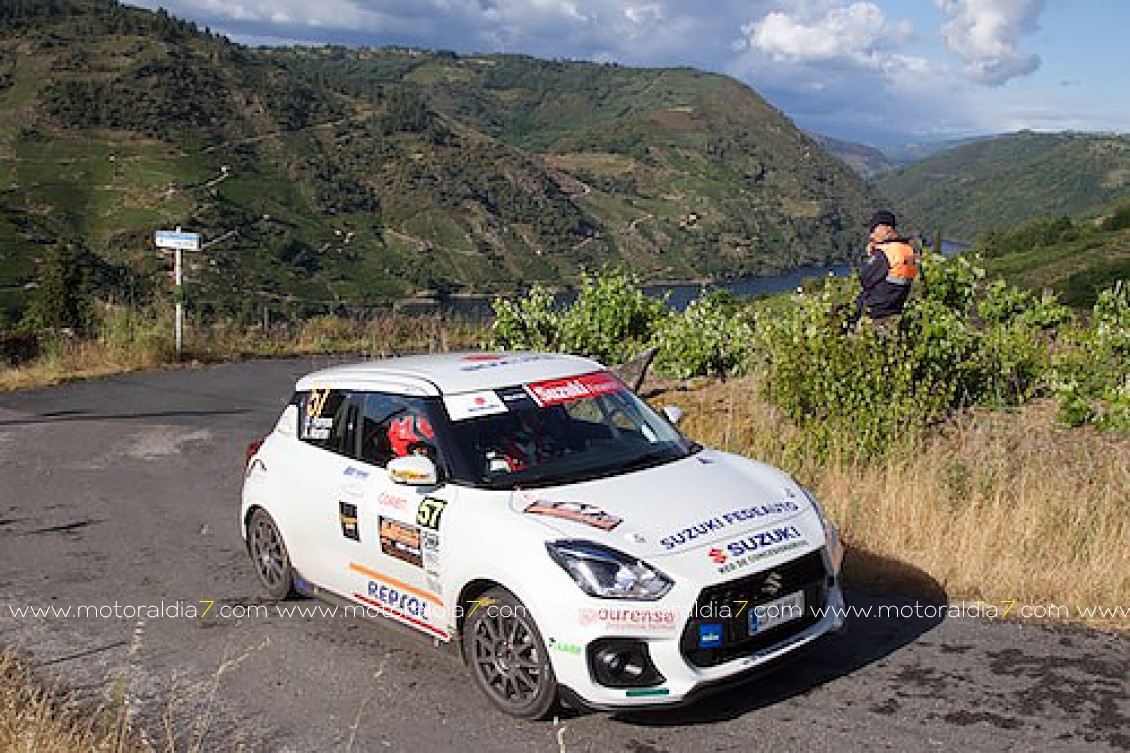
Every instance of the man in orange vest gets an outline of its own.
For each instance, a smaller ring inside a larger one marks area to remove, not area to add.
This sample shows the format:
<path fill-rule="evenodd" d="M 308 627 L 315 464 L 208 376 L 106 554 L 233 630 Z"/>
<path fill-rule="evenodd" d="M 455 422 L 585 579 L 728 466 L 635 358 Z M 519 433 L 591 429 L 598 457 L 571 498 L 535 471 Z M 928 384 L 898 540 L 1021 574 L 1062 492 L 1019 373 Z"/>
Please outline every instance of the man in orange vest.
<path fill-rule="evenodd" d="M 860 311 L 885 329 L 897 326 L 910 291 L 911 285 L 919 273 L 920 255 L 907 239 L 900 236 L 896 229 L 896 218 L 891 212 L 883 210 L 874 213 L 869 224 L 868 258 L 860 272 L 861 292 L 857 300 Z"/>

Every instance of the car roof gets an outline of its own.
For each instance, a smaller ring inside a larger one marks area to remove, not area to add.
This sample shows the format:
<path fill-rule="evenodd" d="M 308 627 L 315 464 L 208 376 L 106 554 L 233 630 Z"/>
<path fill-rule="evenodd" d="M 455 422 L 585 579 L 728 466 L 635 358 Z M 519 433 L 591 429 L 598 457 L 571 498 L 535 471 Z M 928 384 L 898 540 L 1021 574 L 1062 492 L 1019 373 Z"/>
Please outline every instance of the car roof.
<path fill-rule="evenodd" d="M 579 375 L 601 370 L 606 368 L 596 361 L 563 354 L 517 351 L 513 352 L 474 352 L 400 357 L 341 365 L 311 373 L 301 378 L 295 387 L 299 391 L 328 388 L 382 391 L 413 395 L 436 395 L 457 394 Z"/>

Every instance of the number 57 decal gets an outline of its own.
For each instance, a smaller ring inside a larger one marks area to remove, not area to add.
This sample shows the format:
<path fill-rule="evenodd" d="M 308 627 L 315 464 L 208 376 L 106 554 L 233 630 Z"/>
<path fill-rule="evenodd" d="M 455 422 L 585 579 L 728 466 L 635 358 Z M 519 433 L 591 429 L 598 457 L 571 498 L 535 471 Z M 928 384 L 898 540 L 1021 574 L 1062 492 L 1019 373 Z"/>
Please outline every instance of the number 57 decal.
<path fill-rule="evenodd" d="M 447 503 L 446 501 L 434 498 L 426 497 L 420 503 L 417 513 L 416 521 L 418 525 L 428 529 L 437 530 L 440 524 L 440 520 Z"/>

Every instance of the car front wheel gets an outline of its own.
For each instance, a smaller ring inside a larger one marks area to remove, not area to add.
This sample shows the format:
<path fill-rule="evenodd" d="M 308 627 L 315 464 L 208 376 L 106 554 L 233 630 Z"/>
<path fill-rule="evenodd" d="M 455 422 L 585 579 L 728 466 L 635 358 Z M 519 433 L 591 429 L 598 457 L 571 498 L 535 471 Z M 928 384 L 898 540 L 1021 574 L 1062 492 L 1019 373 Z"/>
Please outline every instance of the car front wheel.
<path fill-rule="evenodd" d="M 273 598 L 282 599 L 295 595 L 293 571 L 291 567 L 288 553 L 280 532 L 270 515 L 261 508 L 255 510 L 248 522 L 248 549 L 261 583 Z"/>
<path fill-rule="evenodd" d="M 545 646 L 532 616 L 518 598 L 503 588 L 492 588 L 475 601 L 464 626 L 463 637 L 464 653 L 476 684 L 493 703 L 504 712 L 520 718 L 539 719 L 547 717 L 555 706 L 557 695 L 556 682 Z"/>

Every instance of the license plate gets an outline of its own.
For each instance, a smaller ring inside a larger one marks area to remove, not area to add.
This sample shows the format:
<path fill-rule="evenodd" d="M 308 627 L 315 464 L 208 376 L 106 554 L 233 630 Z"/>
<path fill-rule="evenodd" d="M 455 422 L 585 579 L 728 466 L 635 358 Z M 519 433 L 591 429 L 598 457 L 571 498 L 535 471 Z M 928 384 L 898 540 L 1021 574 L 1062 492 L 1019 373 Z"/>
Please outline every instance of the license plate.
<path fill-rule="evenodd" d="M 752 636 L 797 619 L 803 617 L 805 610 L 804 591 L 798 591 L 772 601 L 753 607 L 749 613 L 749 635 Z"/>

